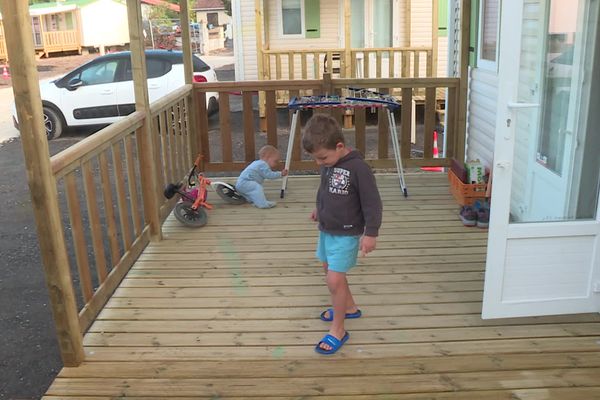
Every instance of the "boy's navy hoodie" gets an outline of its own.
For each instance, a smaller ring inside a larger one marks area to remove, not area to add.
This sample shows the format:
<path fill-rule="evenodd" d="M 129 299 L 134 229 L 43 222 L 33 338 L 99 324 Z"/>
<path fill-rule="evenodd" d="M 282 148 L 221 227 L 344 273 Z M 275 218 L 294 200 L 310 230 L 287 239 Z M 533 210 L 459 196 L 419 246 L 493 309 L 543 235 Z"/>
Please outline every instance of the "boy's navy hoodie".
<path fill-rule="evenodd" d="M 358 151 L 354 150 L 340 159 L 333 167 L 321 167 L 321 181 L 317 196 L 317 213 L 319 224 L 319 229 L 324 232 L 335 235 L 363 235 L 376 237 L 382 220 L 382 204 L 373 173 Z"/>

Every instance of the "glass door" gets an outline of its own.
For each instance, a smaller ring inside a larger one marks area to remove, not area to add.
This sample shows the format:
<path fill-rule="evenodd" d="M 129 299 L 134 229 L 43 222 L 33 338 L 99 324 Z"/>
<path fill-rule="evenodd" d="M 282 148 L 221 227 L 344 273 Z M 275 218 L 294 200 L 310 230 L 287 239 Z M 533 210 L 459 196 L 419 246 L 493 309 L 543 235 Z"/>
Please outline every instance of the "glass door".
<path fill-rule="evenodd" d="M 597 127 L 600 81 L 600 59 L 598 21 L 600 0 L 520 0 L 502 3 L 498 83 L 498 115 L 496 123 L 491 220 L 488 245 L 483 312 L 485 318 L 600 311 L 600 221 L 598 201 L 600 173 L 600 131 Z"/>

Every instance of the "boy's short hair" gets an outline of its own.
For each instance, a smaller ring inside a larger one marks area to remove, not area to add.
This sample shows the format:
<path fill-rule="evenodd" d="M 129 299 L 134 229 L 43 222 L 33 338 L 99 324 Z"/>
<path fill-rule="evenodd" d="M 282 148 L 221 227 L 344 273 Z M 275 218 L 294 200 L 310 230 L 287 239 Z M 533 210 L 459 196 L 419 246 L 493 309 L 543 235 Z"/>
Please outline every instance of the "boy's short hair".
<path fill-rule="evenodd" d="M 266 145 L 262 147 L 259 150 L 258 154 L 260 159 L 262 159 L 271 155 L 275 154 L 279 154 L 279 150 L 273 146 L 271 145 Z"/>
<path fill-rule="evenodd" d="M 336 145 L 339 143 L 345 143 L 341 128 L 336 119 L 327 114 L 317 113 L 310 118 L 305 127 L 302 138 L 302 146 L 307 152 L 312 153 L 322 148 L 330 150 L 336 149 Z"/>

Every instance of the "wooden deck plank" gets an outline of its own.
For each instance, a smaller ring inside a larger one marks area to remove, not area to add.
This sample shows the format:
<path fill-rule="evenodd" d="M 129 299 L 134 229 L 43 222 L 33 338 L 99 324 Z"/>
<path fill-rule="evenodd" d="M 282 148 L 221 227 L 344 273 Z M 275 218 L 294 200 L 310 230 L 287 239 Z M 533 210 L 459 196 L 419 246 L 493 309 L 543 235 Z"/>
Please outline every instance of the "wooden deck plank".
<path fill-rule="evenodd" d="M 307 312 L 305 319 L 283 320 L 271 320 L 267 322 L 263 320 L 240 320 L 236 321 L 220 320 L 182 320 L 165 322 L 157 321 L 122 321 L 98 320 L 90 328 L 89 332 L 135 332 L 139 333 L 150 332 L 164 333 L 223 332 L 296 332 L 305 330 L 316 331 L 322 331 L 325 327 L 322 322 Z M 352 331 L 365 330 L 369 331 L 395 329 L 438 328 L 486 326 L 556 323 L 564 323 L 587 322 L 595 319 L 590 315 L 568 317 L 568 316 L 529 318 L 522 321 L 518 319 L 509 319 L 500 321 L 488 320 L 481 320 L 478 314 L 462 315 L 409 316 L 397 317 L 366 317 L 361 321 L 347 321 L 348 329 Z M 369 322 L 367 326 L 363 321 Z"/>
<path fill-rule="evenodd" d="M 327 294 L 321 295 L 311 295 L 280 298 L 280 296 L 274 297 L 228 297 L 212 298 L 202 297 L 188 298 L 160 297 L 152 298 L 146 297 L 134 298 L 112 297 L 106 308 L 198 308 L 198 307 L 223 309 L 234 308 L 277 307 L 289 308 L 301 307 L 322 306 L 330 301 Z M 378 294 L 360 295 L 355 296 L 362 308 L 373 305 L 406 304 L 421 304 L 425 305 L 434 302 L 438 303 L 464 301 L 469 302 L 482 300 L 482 291 L 468 291 L 463 292 L 419 293 L 402 293 L 396 294 L 392 297 Z"/>
<path fill-rule="evenodd" d="M 577 324 L 550 324 L 541 326 L 531 325 L 484 327 L 477 327 L 465 328 L 460 327 L 425 329 L 412 329 L 377 331 L 361 331 L 353 332 L 353 343 L 358 344 L 376 343 L 380 342 L 389 343 L 415 343 L 432 341 L 485 340 L 502 340 L 506 339 L 540 337 L 596 336 L 600 335 L 600 327 L 593 323 L 581 323 Z M 90 333 L 86 336 L 85 345 L 90 346 L 138 347 L 163 346 L 225 346 L 233 344 L 240 346 L 249 346 L 272 345 L 288 346 L 300 343 L 311 343 L 315 337 L 314 331 L 301 331 L 291 335 L 286 332 L 255 333 L 251 332 L 231 333 L 207 333 L 200 336 L 196 333 L 118 333 L 108 332 Z"/>
<path fill-rule="evenodd" d="M 571 369 L 530 370 L 528 374 L 524 374 L 520 371 L 498 371 L 495 378 L 484 372 L 434 374 L 337 377 L 333 379 L 318 377 L 286 378 L 165 379 L 113 378 L 58 378 L 49 389 L 48 395 L 58 391 L 72 395 L 78 395 L 92 392 L 98 395 L 131 396 L 167 396 L 175 391 L 183 396 L 192 396 L 200 394 L 223 397 L 230 396 L 245 396 L 249 391 L 260 392 L 266 396 L 281 395 L 334 395 L 345 394 L 354 395 L 403 394 L 425 392 L 437 392 L 483 390 L 518 389 L 548 387 L 554 388 L 591 385 L 592 379 L 600 374 L 600 368 L 579 368 Z"/>
<path fill-rule="evenodd" d="M 556 388 L 500 390 L 472 391 L 426 393 L 412 394 L 394 394 L 344 395 L 336 396 L 332 395 L 302 396 L 302 399 L 310 399 L 317 398 L 321 400 L 430 400 L 518 400 L 589 400 L 597 398 L 600 393 L 600 386 L 597 387 L 584 387 Z M 127 398 L 133 400 L 168 400 L 174 397 L 150 397 L 128 396 Z M 81 400 L 114 400 L 114 397 L 78 396 Z M 260 397 L 271 400 L 297 400 L 298 397 L 267 396 Z M 44 400 L 70 400 L 74 397 L 62 396 L 44 396 Z M 206 398 L 214 400 L 221 398 L 214 395 L 196 395 L 187 398 L 201 399 Z M 240 397 L 228 396 L 227 399 L 232 400 L 248 399 L 248 396 Z M 181 395 L 177 398 L 186 398 Z"/>
<path fill-rule="evenodd" d="M 393 355 L 405 357 L 432 357 L 437 356 L 510 353 L 524 353 L 593 351 L 598 349 L 597 337 L 569 337 L 567 338 L 547 338 L 492 340 L 482 340 L 450 342 L 414 343 L 409 344 L 397 343 L 358 344 L 353 341 L 344 345 L 344 350 L 339 357 L 366 358 L 376 358 L 389 357 Z M 227 346 L 212 346 L 206 347 L 186 346 L 118 347 L 85 347 L 86 359 L 93 361 L 126 361 L 131 359 L 140 361 L 161 360 L 227 360 L 231 361 L 261 359 L 275 357 L 287 360 L 307 359 L 316 360 L 322 359 L 319 354 L 313 351 L 315 345 L 324 333 L 315 333 L 314 338 L 310 343 L 287 346 L 278 345 L 242 346 L 231 345 Z"/>
<path fill-rule="evenodd" d="M 600 359 L 597 352 L 559 353 L 541 354 L 504 354 L 500 357 L 489 355 L 480 355 L 412 358 L 394 357 L 382 359 L 352 359 L 328 358 L 317 364 L 307 360 L 288 361 L 275 358 L 263 360 L 241 360 L 234 364 L 229 362 L 204 360 L 192 361 L 151 361 L 144 364 L 145 368 L 139 368 L 139 364 L 133 361 L 119 362 L 84 362 L 79 368 L 63 368 L 58 376 L 63 378 L 108 377 L 135 378 L 197 378 L 200 371 L 211 371 L 211 377 L 220 378 L 231 376 L 246 377 L 302 377 L 347 376 L 362 370 L 366 375 L 375 370 L 378 375 L 414 374 L 429 373 L 518 370 L 553 368 L 600 367 Z"/>
<path fill-rule="evenodd" d="M 314 256 L 316 226 L 307 218 L 313 207 L 317 177 L 291 176 L 286 197 L 272 210 L 258 210 L 250 205 L 230 206 L 211 194 L 208 200 L 215 205 L 204 228 L 189 230 L 170 216 L 163 227 L 164 241 L 150 244 L 110 299 L 84 338 L 86 361 L 79 368 L 63 368 L 44 398 L 49 400 L 126 398 L 137 399 L 185 398 L 228 399 L 293 399 L 318 397 L 322 399 L 475 400 L 591 400 L 600 397 L 600 314 L 589 314 L 484 320 L 480 318 L 487 239 L 487 231 L 463 227 L 457 217 L 458 207 L 449 193 L 445 174 L 407 174 L 406 181 L 411 195 L 405 200 L 397 188 L 397 175 L 377 176 L 385 211 L 377 249 L 347 275 L 363 316 L 346 322 L 351 338 L 335 357 L 322 357 L 312 350 L 329 326 L 317 317 L 330 304 L 322 269 Z M 277 182 L 266 183 L 267 198 L 278 198 L 280 188 Z"/>

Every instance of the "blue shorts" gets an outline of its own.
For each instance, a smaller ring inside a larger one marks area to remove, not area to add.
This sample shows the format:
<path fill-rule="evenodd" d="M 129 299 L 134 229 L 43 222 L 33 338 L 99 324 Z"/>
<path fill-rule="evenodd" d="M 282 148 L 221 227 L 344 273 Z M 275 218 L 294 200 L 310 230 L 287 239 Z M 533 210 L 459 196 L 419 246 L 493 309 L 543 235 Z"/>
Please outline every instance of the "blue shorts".
<path fill-rule="evenodd" d="M 352 236 L 332 235 L 321 231 L 318 240 L 316 255 L 319 260 L 328 264 L 328 269 L 337 272 L 345 273 L 356 265 L 357 257 L 359 248 L 360 236 Z"/>

